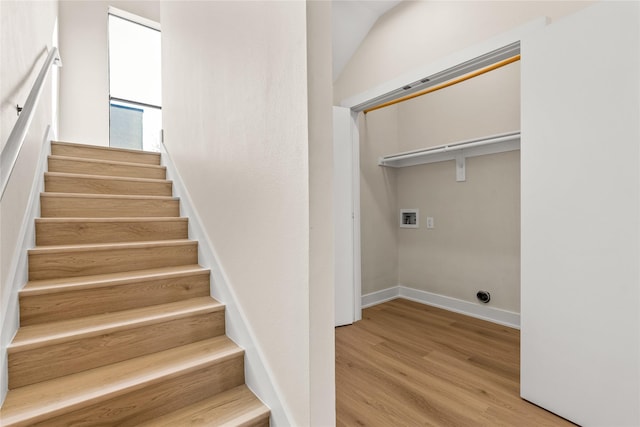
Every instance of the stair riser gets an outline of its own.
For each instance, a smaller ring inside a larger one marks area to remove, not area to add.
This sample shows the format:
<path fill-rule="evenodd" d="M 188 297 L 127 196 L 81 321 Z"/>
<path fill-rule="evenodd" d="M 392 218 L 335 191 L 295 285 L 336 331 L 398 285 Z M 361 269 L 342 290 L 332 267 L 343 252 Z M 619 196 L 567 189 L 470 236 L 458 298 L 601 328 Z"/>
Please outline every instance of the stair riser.
<path fill-rule="evenodd" d="M 138 195 L 163 196 L 172 196 L 172 183 L 167 181 L 155 182 L 119 180 L 104 178 L 93 178 L 45 175 L 45 191 L 50 192 L 92 194 Z"/>
<path fill-rule="evenodd" d="M 112 222 L 80 222 L 76 221 L 70 222 L 56 222 L 36 221 L 36 245 L 40 246 L 55 245 L 64 245 L 125 242 L 182 239 L 188 239 L 188 222 L 183 220 L 167 221 L 153 221 L 134 221 L 126 222 L 122 221 Z"/>
<path fill-rule="evenodd" d="M 104 147 L 88 147 L 84 146 L 60 144 L 53 142 L 51 148 L 51 155 L 75 157 L 102 160 L 109 160 L 125 162 L 146 164 L 155 165 L 160 165 L 160 155 L 153 153 L 144 153 L 122 150 L 111 150 Z"/>
<path fill-rule="evenodd" d="M 60 197 L 53 197 L 41 196 L 41 217 L 69 217 L 76 218 L 80 217 L 99 218 L 130 217 L 180 217 L 179 200 L 147 199 L 122 199 L 100 198 Z"/>
<path fill-rule="evenodd" d="M 86 161 L 75 159 L 48 158 L 48 172 L 54 172 L 95 175 L 156 179 L 166 179 L 166 169 L 164 168 L 138 166 L 136 165 L 126 165 L 110 163 L 101 163 Z"/>
<path fill-rule="evenodd" d="M 29 350 L 9 352 L 9 388 L 11 389 L 71 374 L 137 357 L 225 334 L 224 309 L 214 312 L 191 316 L 176 320 L 129 329 L 52 345 L 43 345 Z"/>
<path fill-rule="evenodd" d="M 204 425 L 249 426 L 269 426 L 270 412 L 245 386 L 240 386 L 208 399 L 205 399 L 165 416 L 154 419 L 150 422 L 142 424 L 138 427 L 168 427 L 194 425 Z"/>
<path fill-rule="evenodd" d="M 263 416 L 259 419 L 255 420 L 239 425 L 236 426 L 238 427 L 269 427 L 270 425 L 270 418 L 268 414 Z"/>
<path fill-rule="evenodd" d="M 117 425 L 121 427 L 136 426 L 143 422 L 178 409 L 188 404 L 214 395 L 244 383 L 244 370 L 243 357 L 241 356 L 177 377 L 171 378 L 166 380 L 88 407 L 84 408 L 40 422 L 20 424 L 25 426 L 30 425 L 42 427 L 53 427 L 74 425 Z"/>
<path fill-rule="evenodd" d="M 210 286 L 209 271 L 202 274 L 195 274 L 186 276 L 152 280 L 73 291 L 39 295 L 25 296 L 20 296 L 20 310 L 21 318 L 20 322 L 22 326 L 61 320 L 151 306 L 158 304 L 163 304 L 198 297 L 210 295 Z"/>
<path fill-rule="evenodd" d="M 84 251 L 57 251 L 53 253 L 29 253 L 29 280 L 53 279 L 67 277 L 73 277 L 121 272 L 164 267 L 197 264 L 198 260 L 197 247 L 197 242 L 189 242 L 188 244 L 155 246 L 151 247 L 115 249 L 88 249 Z"/>

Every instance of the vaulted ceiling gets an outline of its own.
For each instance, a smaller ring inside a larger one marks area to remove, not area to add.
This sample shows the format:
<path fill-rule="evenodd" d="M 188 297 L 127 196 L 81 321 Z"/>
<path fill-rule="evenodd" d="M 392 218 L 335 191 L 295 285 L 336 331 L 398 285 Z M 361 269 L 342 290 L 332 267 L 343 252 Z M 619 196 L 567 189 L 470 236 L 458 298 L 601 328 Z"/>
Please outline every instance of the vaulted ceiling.
<path fill-rule="evenodd" d="M 403 0 L 332 0 L 332 36 L 333 58 L 333 80 L 336 80 L 372 27 L 379 18 L 392 8 L 399 4 Z"/>

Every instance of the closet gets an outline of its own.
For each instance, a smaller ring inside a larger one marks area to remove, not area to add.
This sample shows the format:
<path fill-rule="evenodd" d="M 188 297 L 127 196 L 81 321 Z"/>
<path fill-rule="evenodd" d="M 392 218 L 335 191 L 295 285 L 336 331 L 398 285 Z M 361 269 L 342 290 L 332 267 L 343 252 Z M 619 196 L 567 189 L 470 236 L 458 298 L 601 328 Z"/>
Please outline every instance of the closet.
<path fill-rule="evenodd" d="M 360 117 L 360 193 L 362 288 L 364 306 L 380 302 L 392 295 L 399 295 L 513 326 L 519 327 L 520 277 L 520 67 L 519 56 L 487 72 L 450 84 L 424 95 L 370 111 Z M 478 290 L 490 293 L 490 301 L 483 303 L 477 299 Z M 408 213 L 415 213 L 415 224 L 405 225 Z"/>

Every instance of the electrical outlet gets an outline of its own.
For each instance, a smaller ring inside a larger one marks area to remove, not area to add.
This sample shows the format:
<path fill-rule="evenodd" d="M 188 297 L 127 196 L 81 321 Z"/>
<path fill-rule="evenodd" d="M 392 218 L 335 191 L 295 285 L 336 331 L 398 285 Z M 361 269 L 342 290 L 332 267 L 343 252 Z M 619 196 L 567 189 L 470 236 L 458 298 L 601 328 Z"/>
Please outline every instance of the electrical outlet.
<path fill-rule="evenodd" d="M 427 217 L 427 220 L 426 225 L 427 229 L 434 229 L 434 218 L 432 217 Z"/>

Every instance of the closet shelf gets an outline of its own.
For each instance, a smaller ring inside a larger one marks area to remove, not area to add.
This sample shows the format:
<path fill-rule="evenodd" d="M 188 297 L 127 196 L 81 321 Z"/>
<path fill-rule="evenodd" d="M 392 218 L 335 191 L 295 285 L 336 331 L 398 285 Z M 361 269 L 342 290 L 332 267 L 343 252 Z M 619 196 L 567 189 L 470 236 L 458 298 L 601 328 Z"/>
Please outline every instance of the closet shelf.
<path fill-rule="evenodd" d="M 452 160 L 456 160 L 456 171 L 457 181 L 465 181 L 465 159 L 469 157 L 473 157 L 482 155 L 493 154 L 520 149 L 520 131 L 512 132 L 489 136 L 432 147 L 380 157 L 378 163 L 381 166 L 397 168 Z"/>

